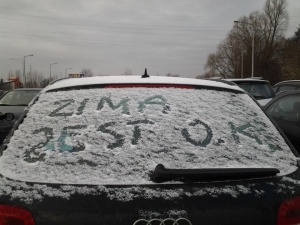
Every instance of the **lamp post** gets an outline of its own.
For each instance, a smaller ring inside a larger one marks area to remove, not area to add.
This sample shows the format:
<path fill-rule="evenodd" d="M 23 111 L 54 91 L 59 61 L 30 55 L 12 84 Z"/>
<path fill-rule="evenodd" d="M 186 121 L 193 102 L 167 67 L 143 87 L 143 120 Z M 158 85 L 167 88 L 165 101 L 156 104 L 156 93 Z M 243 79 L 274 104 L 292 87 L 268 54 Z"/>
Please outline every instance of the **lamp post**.
<path fill-rule="evenodd" d="M 244 54 L 244 50 L 242 50 L 241 55 L 242 55 L 241 68 L 241 78 L 243 78 L 243 62 L 244 62 L 243 58 Z"/>
<path fill-rule="evenodd" d="M 51 80 L 51 66 L 56 64 L 58 63 L 54 63 L 50 64 L 50 74 L 49 83 Z"/>
<path fill-rule="evenodd" d="M 233 22 L 238 24 L 239 23 L 250 25 L 252 26 L 252 63 L 251 74 L 252 79 L 254 77 L 253 73 L 254 75 L 254 28 L 253 24 L 248 23 L 239 21 L 235 21 Z"/>
<path fill-rule="evenodd" d="M 67 77 L 67 70 L 73 69 L 72 68 L 68 68 L 66 69 L 65 70 L 65 77 Z"/>
<path fill-rule="evenodd" d="M 23 78 L 24 82 L 23 87 L 26 87 L 26 82 L 25 67 L 25 58 L 31 56 L 33 56 L 33 54 L 29 55 L 26 55 L 22 58 L 24 58 L 23 61 Z"/>

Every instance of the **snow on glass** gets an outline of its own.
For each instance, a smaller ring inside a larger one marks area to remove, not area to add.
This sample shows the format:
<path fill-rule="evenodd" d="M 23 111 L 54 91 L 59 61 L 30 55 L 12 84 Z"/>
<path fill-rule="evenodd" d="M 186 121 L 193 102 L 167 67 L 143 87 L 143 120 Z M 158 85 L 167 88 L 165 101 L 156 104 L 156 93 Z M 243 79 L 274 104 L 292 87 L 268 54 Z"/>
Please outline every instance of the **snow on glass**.
<path fill-rule="evenodd" d="M 0 159 L 0 172 L 6 177 L 23 181 L 72 184 L 94 184 L 98 185 L 113 184 L 148 184 L 153 183 L 148 176 L 157 164 L 163 164 L 167 168 L 235 168 L 273 167 L 280 169 L 280 175 L 290 173 L 296 169 L 296 159 L 292 152 L 274 126 L 255 103 L 245 94 L 239 94 L 228 91 L 221 91 L 202 89 L 156 88 L 108 88 L 104 89 L 90 89 L 50 92 L 41 94 L 38 101 L 32 106 L 23 122 L 15 133 Z"/>

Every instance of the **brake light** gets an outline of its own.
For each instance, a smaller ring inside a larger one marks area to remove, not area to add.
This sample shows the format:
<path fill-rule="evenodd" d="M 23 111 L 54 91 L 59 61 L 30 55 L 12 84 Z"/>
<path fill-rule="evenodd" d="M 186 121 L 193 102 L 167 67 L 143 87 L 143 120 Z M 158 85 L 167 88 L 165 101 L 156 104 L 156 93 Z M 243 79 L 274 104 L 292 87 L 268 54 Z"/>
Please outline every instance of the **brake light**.
<path fill-rule="evenodd" d="M 110 85 L 106 85 L 105 88 L 171 88 L 188 89 L 193 89 L 194 87 L 190 85 L 172 84 L 112 84 Z"/>
<path fill-rule="evenodd" d="M 278 225 L 295 225 L 300 224 L 300 197 L 293 199 L 283 202 L 280 206 L 278 213 Z"/>
<path fill-rule="evenodd" d="M 0 205 L 0 225 L 34 225 L 35 223 L 33 217 L 31 213 L 25 209 L 18 207 L 14 206 Z"/>

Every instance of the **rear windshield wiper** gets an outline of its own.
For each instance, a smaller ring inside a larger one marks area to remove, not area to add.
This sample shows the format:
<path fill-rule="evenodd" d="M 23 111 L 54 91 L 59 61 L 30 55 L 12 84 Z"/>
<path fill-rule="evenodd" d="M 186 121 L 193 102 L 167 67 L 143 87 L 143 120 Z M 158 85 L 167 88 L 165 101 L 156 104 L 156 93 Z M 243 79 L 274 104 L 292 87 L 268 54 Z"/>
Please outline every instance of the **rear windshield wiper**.
<path fill-rule="evenodd" d="M 11 105 L 14 106 L 28 106 L 28 104 L 13 104 L 15 105 Z"/>
<path fill-rule="evenodd" d="M 151 177 L 154 182 L 158 182 L 173 181 L 175 180 L 180 181 L 194 182 L 205 181 L 212 181 L 233 180 L 255 178 L 273 176 L 281 172 L 275 168 L 219 168 L 189 169 L 166 169 L 163 164 L 158 164 L 153 172 Z"/>
<path fill-rule="evenodd" d="M 1 104 L 0 102 L 0 106 L 28 106 L 28 104 Z"/>

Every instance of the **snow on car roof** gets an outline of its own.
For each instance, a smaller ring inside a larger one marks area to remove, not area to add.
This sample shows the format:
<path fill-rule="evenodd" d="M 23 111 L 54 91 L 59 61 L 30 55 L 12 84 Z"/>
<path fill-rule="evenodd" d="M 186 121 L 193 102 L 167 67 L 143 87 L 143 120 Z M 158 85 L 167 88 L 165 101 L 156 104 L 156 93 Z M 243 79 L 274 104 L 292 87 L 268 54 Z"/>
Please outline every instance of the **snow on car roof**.
<path fill-rule="evenodd" d="M 95 76 L 97 77 L 74 78 L 70 78 L 59 80 L 50 85 L 46 87 L 43 91 L 44 92 L 57 89 L 70 87 L 90 85 L 101 84 L 130 84 L 134 83 L 143 84 L 169 84 L 192 85 L 199 85 L 204 86 L 221 88 L 240 91 L 244 92 L 244 90 L 234 85 L 228 84 L 224 82 L 220 81 L 209 80 L 195 79 L 190 78 L 172 77 L 167 77 L 151 76 L 147 78 L 141 78 L 141 76 Z"/>
<path fill-rule="evenodd" d="M 286 81 L 282 81 L 275 84 L 274 86 L 281 84 L 299 84 L 300 82 L 300 80 L 284 80 Z"/>
<path fill-rule="evenodd" d="M 246 82 L 261 83 L 269 83 L 269 81 L 267 80 L 252 78 L 240 78 L 234 79 L 236 78 L 231 78 L 229 79 L 225 79 L 223 80 L 234 82 Z"/>

